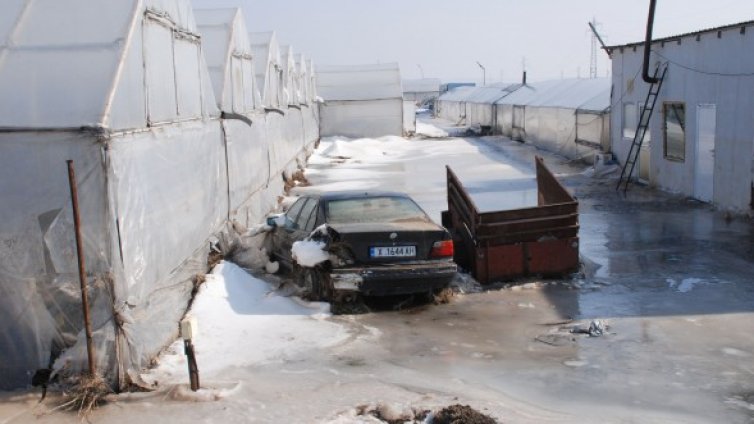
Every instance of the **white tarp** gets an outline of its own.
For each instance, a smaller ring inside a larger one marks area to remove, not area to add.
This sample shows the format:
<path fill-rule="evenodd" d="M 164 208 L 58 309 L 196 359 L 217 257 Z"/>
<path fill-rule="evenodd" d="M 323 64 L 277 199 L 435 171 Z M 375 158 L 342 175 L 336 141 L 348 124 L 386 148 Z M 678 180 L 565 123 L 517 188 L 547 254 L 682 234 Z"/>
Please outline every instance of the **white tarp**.
<path fill-rule="evenodd" d="M 339 135 L 353 137 L 368 137 L 388 135 L 401 135 L 403 131 L 403 101 L 399 68 L 396 63 L 387 64 L 340 66 L 321 66 L 316 69 L 317 79 L 317 91 L 324 101 L 320 106 L 321 126 L 320 136 Z"/>
<path fill-rule="evenodd" d="M 255 70 L 257 82 L 264 106 L 268 108 L 281 108 L 285 102 L 283 97 L 284 83 L 281 57 L 275 33 L 271 32 L 255 32 L 249 33 L 249 37 L 253 54 L 257 61 Z"/>
<path fill-rule="evenodd" d="M 212 238 L 225 230 L 228 218 L 249 222 L 273 206 L 284 184 L 280 173 L 298 164 L 317 136 L 317 113 L 311 109 L 264 113 L 255 94 L 253 67 L 247 57 L 250 49 L 240 12 L 207 12 L 202 20 L 209 33 L 203 46 L 189 0 L 100 1 L 76 0 L 63 4 L 49 0 L 14 0 L 7 4 L 0 20 L 0 86 L 4 94 L 0 99 L 0 312 L 0 389 L 27 385 L 35 369 L 44 368 L 62 351 L 55 368 L 74 371 L 84 368 L 86 358 L 69 192 L 65 159 L 73 159 L 76 167 L 98 368 L 113 384 L 122 385 L 177 335 L 177 322 L 185 311 L 198 274 L 206 273 L 206 259 Z M 219 109 L 252 119 L 221 119 Z M 212 60 L 211 76 L 204 58 L 205 51 Z"/>

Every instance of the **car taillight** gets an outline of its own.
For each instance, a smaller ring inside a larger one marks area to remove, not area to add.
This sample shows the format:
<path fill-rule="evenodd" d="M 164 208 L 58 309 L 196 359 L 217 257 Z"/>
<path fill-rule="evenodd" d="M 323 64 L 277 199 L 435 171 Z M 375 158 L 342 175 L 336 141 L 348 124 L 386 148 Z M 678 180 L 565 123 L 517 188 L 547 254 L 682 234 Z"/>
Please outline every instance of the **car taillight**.
<path fill-rule="evenodd" d="M 433 244 L 430 254 L 430 256 L 434 258 L 443 257 L 453 257 L 454 253 L 454 246 L 452 240 L 444 240 L 442 241 L 438 241 Z"/>

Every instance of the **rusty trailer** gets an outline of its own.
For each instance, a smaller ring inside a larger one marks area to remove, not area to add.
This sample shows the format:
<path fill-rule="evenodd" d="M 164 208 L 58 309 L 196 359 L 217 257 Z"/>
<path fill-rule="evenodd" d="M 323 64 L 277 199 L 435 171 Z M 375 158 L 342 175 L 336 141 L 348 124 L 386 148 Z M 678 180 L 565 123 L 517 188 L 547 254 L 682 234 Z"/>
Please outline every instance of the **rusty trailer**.
<path fill-rule="evenodd" d="M 541 157 L 535 158 L 537 183 L 538 206 L 525 208 L 487 212 L 480 212 L 469 194 L 451 168 L 447 167 L 447 187 L 448 209 L 442 213 L 443 225 L 449 229 L 456 245 L 454 261 L 469 272 L 481 283 L 510 280 L 517 277 L 538 275 L 550 277 L 557 277 L 577 271 L 579 267 L 578 202 L 555 177 L 545 165 Z"/>

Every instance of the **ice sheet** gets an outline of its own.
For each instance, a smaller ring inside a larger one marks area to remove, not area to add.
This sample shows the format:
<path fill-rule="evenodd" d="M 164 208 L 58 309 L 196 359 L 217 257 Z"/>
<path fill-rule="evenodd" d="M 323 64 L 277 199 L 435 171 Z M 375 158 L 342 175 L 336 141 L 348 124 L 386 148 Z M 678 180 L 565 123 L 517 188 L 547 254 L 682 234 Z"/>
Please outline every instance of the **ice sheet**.
<path fill-rule="evenodd" d="M 199 328 L 198 335 L 193 341 L 201 374 L 210 377 L 226 368 L 281 361 L 307 351 L 320 349 L 337 344 L 347 338 L 348 333 L 342 326 L 328 321 L 329 305 L 325 303 L 307 303 L 295 298 L 283 297 L 275 293 L 269 284 L 251 275 L 233 263 L 221 262 L 213 270 L 202 287 L 188 315 L 197 319 Z M 146 381 L 173 382 L 187 382 L 187 369 L 182 340 L 177 340 L 159 359 L 159 365 L 143 376 Z"/>

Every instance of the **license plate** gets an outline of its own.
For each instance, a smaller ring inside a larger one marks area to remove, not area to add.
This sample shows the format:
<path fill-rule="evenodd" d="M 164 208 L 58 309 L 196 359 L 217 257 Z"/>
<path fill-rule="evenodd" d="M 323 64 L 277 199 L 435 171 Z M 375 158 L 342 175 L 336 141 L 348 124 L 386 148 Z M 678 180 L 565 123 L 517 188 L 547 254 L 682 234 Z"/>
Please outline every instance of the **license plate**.
<path fill-rule="evenodd" d="M 390 246 L 386 247 L 370 247 L 370 257 L 412 257 L 416 256 L 416 246 Z"/>

